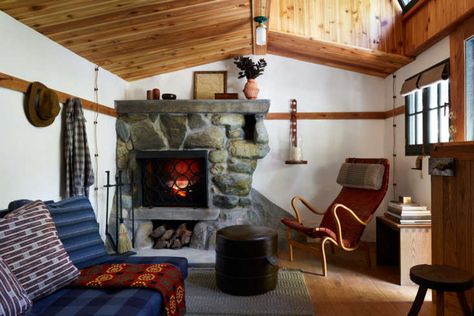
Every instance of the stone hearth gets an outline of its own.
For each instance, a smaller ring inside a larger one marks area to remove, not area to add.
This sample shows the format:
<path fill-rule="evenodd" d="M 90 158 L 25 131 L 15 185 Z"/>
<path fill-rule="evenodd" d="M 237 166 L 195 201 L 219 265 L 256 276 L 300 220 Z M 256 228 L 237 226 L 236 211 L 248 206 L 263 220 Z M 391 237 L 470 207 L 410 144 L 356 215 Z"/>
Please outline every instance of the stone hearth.
<path fill-rule="evenodd" d="M 150 221 L 154 219 L 169 220 L 196 220 L 191 246 L 200 249 L 213 249 L 216 230 L 226 226 L 252 222 L 252 175 L 256 168 L 258 159 L 264 158 L 269 151 L 268 136 L 263 119 L 269 108 L 269 100 L 258 100 L 254 101 L 240 100 L 141 100 L 139 101 L 116 101 L 118 116 L 116 127 L 117 135 L 117 169 L 122 170 L 124 186 L 123 191 L 123 207 L 127 226 L 132 237 L 132 212 L 135 217 L 135 226 L 136 248 L 152 248 L 152 242 L 148 235 L 153 227 Z M 167 151 L 169 150 L 206 150 L 208 154 L 209 208 L 166 207 L 143 207 L 140 203 L 139 189 L 140 181 L 140 166 L 136 156 L 137 151 Z M 112 221 L 110 227 L 115 227 Z"/>

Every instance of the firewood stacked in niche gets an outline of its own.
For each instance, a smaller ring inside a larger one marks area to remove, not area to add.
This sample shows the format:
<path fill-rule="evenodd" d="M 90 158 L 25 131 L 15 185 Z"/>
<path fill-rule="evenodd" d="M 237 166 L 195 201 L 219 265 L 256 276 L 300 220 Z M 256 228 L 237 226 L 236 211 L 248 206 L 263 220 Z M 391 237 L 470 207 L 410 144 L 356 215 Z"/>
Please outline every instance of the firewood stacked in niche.
<path fill-rule="evenodd" d="M 152 234 L 150 236 L 155 239 L 154 249 L 161 249 L 165 248 L 178 249 L 188 245 L 191 241 L 192 231 L 187 229 L 186 223 L 182 223 L 176 229 L 170 228 L 165 225 L 162 225 L 153 230 Z"/>

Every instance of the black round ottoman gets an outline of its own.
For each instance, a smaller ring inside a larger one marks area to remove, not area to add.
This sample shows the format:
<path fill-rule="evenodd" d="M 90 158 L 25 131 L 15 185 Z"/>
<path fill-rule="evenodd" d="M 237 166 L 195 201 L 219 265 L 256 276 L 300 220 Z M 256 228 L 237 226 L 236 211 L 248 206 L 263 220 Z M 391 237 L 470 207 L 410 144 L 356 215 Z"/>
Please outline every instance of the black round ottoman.
<path fill-rule="evenodd" d="M 253 295 L 262 294 L 275 288 L 277 284 L 278 277 L 277 246 L 277 231 L 263 226 L 241 225 L 227 227 L 219 230 L 216 236 L 216 278 L 217 286 L 224 292 L 234 295 Z"/>

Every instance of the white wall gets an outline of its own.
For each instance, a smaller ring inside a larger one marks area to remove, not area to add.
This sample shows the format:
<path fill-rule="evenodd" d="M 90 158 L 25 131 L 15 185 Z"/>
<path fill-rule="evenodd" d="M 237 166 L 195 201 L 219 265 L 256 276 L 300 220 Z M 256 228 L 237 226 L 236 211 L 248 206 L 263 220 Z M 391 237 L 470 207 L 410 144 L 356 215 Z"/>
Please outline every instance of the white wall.
<path fill-rule="evenodd" d="M 24 94 L 0 87 L 0 131 L 1 135 L 0 148 L 0 209 L 5 208 L 9 201 L 20 198 L 60 200 L 60 167 L 61 121 L 59 115 L 51 126 L 40 128 L 31 126 L 23 111 Z M 31 81 L 40 81 L 51 88 L 93 101 L 94 97 L 94 64 L 89 62 L 10 17 L 0 11 L 0 37 L 2 42 L 0 52 L 0 72 Z M 99 115 L 98 122 L 99 168 L 98 176 L 99 184 L 98 200 L 95 199 L 93 189 L 91 195 L 91 200 L 101 223 L 104 223 L 105 213 L 105 193 L 103 189 L 105 170 L 115 170 L 115 119 L 109 116 Z M 125 98 L 126 81 L 102 69 L 99 72 L 99 103 L 112 107 L 114 106 L 114 100 Z M 94 153 L 95 143 L 93 129 L 94 113 L 85 109 L 87 124 L 87 132 L 91 154 Z"/>
<path fill-rule="evenodd" d="M 288 158 L 289 134 L 289 121 L 266 121 L 266 126 L 269 132 L 271 152 L 259 164 L 254 176 L 253 186 L 282 208 L 290 210 L 290 198 L 297 194 L 302 195 L 319 208 L 325 209 L 341 189 L 335 182 L 339 167 L 345 157 L 383 157 L 385 124 L 384 120 L 301 120 L 298 124 L 299 131 L 303 138 L 302 142 L 304 158 L 309 161 L 309 165 L 285 165 L 284 161 Z M 265 55 L 268 66 L 263 75 L 257 79 L 260 89 L 259 99 L 271 99 L 270 112 L 289 112 L 289 100 L 293 98 L 298 99 L 298 108 L 300 112 L 375 111 L 385 111 L 385 95 L 383 79 L 272 55 Z M 212 70 L 228 70 L 228 92 L 239 92 L 241 98 L 245 98 L 241 92 L 246 80 L 237 80 L 237 69 L 230 59 L 145 79 L 129 83 L 127 99 L 145 99 L 147 89 L 158 88 L 164 93 L 175 93 L 180 100 L 192 98 L 192 85 L 193 71 Z M 364 238 L 373 240 L 375 231 L 372 223 Z"/>
<path fill-rule="evenodd" d="M 428 157 L 423 158 L 423 168 L 422 172 L 410 169 L 415 167 L 416 156 L 405 156 L 405 115 L 400 115 L 395 118 L 396 130 L 396 146 L 395 175 L 396 186 L 395 197 L 401 195 L 412 196 L 416 202 L 431 208 L 431 180 L 427 170 L 428 164 Z M 395 82 L 396 107 L 406 104 L 404 98 L 399 93 L 403 82 L 408 78 L 432 66 L 437 63 L 450 57 L 449 40 L 448 36 L 418 56 L 415 61 L 400 69 L 395 73 L 396 77 Z M 385 156 L 391 158 L 391 162 L 393 166 L 392 154 L 393 138 L 392 119 L 387 119 L 385 123 Z M 391 110 L 393 90 L 393 81 L 392 76 L 388 76 L 385 80 L 385 104 Z M 390 186 L 389 196 L 393 197 L 392 186 Z"/>

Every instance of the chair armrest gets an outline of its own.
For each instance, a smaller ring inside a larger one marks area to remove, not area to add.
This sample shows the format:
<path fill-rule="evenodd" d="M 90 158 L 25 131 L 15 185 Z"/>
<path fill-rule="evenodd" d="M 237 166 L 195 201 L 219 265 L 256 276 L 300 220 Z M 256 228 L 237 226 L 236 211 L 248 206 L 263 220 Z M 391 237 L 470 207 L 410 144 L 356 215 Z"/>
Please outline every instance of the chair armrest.
<path fill-rule="evenodd" d="M 294 196 L 291 201 L 291 205 L 295 213 L 298 223 L 302 224 L 301 217 L 298 208 L 296 204 L 298 201 L 300 202 L 308 209 L 312 212 L 318 215 L 324 215 L 324 212 L 320 212 L 318 211 L 302 197 L 300 196 Z"/>
<path fill-rule="evenodd" d="M 343 243 L 342 242 L 342 230 L 340 221 L 338 213 L 338 210 L 341 209 L 350 215 L 353 220 L 358 223 L 366 227 L 367 223 L 365 222 L 356 215 L 355 212 L 348 207 L 342 204 L 337 203 L 333 206 L 332 210 L 336 223 L 337 230 L 338 244 L 345 250 L 350 250 L 350 248 L 345 247 Z"/>

